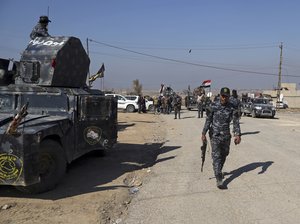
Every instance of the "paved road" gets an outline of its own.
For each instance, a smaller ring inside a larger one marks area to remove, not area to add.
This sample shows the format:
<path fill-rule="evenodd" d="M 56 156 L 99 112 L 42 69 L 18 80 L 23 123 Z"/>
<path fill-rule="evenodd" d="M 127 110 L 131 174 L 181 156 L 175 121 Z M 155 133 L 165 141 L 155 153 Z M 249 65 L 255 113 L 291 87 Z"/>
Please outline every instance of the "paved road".
<path fill-rule="evenodd" d="M 130 205 L 128 218 L 122 223 L 133 224 L 141 223 L 146 224 L 184 224 L 235 223 L 271 223 L 299 223 L 300 217 L 300 152 L 299 148 L 300 142 L 300 113 L 295 114 L 287 113 L 279 113 L 276 119 L 266 119 L 246 117 L 242 117 L 241 121 L 242 137 L 242 142 L 239 146 L 231 145 L 231 151 L 223 171 L 230 173 L 224 177 L 228 190 L 217 190 L 212 168 L 210 154 L 210 144 L 204 167 L 204 173 L 200 172 L 201 159 L 200 154 L 200 134 L 205 120 L 196 118 L 196 111 L 189 111 L 183 110 L 182 119 L 174 120 L 172 115 L 159 115 L 164 117 L 164 123 L 168 126 L 167 141 L 164 145 L 150 176 Z"/>

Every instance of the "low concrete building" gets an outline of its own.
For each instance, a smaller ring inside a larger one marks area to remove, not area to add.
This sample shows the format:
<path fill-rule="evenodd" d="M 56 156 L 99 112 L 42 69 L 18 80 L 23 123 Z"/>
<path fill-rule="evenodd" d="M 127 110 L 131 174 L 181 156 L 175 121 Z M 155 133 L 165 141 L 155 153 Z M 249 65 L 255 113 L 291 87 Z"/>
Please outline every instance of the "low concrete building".
<path fill-rule="evenodd" d="M 282 87 L 280 93 L 280 101 L 287 103 L 289 108 L 300 108 L 300 90 L 297 90 L 297 84 L 295 83 L 282 83 L 281 86 Z M 277 100 L 277 90 L 265 90 L 264 89 L 263 94 L 272 96 L 273 102 L 276 102 Z"/>

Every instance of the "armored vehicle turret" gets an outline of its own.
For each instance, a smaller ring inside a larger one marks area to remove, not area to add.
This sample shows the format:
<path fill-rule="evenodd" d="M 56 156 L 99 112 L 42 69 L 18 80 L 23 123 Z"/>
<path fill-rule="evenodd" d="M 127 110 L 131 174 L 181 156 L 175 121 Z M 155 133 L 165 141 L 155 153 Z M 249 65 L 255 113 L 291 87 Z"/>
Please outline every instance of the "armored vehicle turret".
<path fill-rule="evenodd" d="M 63 87 L 83 87 L 86 83 L 90 60 L 85 51 L 79 39 L 74 37 L 50 37 L 44 38 L 40 37 L 31 40 L 22 55 L 20 61 L 20 72 L 15 81 L 18 84 L 33 84 L 42 86 Z"/>
<path fill-rule="evenodd" d="M 74 37 L 40 37 L 30 41 L 22 55 L 20 61 L 14 61 L 12 67 L 9 60 L 0 58 L 0 185 L 12 185 L 23 191 L 30 193 L 40 193 L 54 188 L 62 178 L 65 173 L 67 164 L 79 157 L 91 151 L 96 150 L 104 151 L 109 149 L 117 142 L 117 102 L 115 98 L 105 96 L 101 91 L 88 88 L 86 82 L 90 61 L 79 39 Z"/>

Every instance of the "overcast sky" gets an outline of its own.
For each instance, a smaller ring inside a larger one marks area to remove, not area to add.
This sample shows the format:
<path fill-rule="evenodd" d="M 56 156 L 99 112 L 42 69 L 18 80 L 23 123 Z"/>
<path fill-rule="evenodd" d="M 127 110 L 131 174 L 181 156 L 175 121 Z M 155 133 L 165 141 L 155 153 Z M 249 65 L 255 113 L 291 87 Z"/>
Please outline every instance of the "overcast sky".
<path fill-rule="evenodd" d="M 32 29 L 36 24 L 40 15 L 48 15 L 52 21 L 49 25 L 49 33 L 53 36 L 74 36 L 80 38 L 85 49 L 89 38 L 89 54 L 91 61 L 90 70 L 92 74 L 96 73 L 103 62 L 106 68 L 104 82 L 104 87 L 108 89 L 131 88 L 133 80 L 138 79 L 145 90 L 159 89 L 161 82 L 169 85 L 177 91 L 186 89 L 190 84 L 191 88 L 201 85 L 204 80 L 212 79 L 212 89 L 218 89 L 224 86 L 237 89 L 271 89 L 277 86 L 279 69 L 280 53 L 279 43 L 283 42 L 282 82 L 289 82 L 300 83 L 300 31 L 299 27 L 300 15 L 300 1 L 294 0 L 281 1 L 277 0 L 120 0 L 92 0 L 88 1 L 64 0 L 0 0 L 0 57 L 20 60 L 20 54 L 26 47 L 29 41 L 29 35 Z M 94 87 L 100 87 L 102 83 L 98 80 L 94 82 Z"/>

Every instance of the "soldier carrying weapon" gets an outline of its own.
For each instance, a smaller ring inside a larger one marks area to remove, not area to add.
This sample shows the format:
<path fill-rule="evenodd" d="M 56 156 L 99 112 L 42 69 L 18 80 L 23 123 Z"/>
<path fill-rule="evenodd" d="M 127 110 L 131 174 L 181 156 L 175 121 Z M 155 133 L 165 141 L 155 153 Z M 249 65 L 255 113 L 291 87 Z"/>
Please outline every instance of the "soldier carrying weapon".
<path fill-rule="evenodd" d="M 229 154 L 231 138 L 230 129 L 230 123 L 233 119 L 234 144 L 239 144 L 241 141 L 241 133 L 239 121 L 239 116 L 237 110 L 237 106 L 229 100 L 230 95 L 230 91 L 228 87 L 223 87 L 220 92 L 220 98 L 211 104 L 208 110 L 206 121 L 202 133 L 202 139 L 203 143 L 207 141 L 206 136 L 208 129 L 211 142 L 213 164 L 213 168 L 217 183 L 217 187 L 220 189 L 224 189 L 227 187 L 223 185 L 223 178 L 222 169 L 224 165 L 226 158 Z"/>

